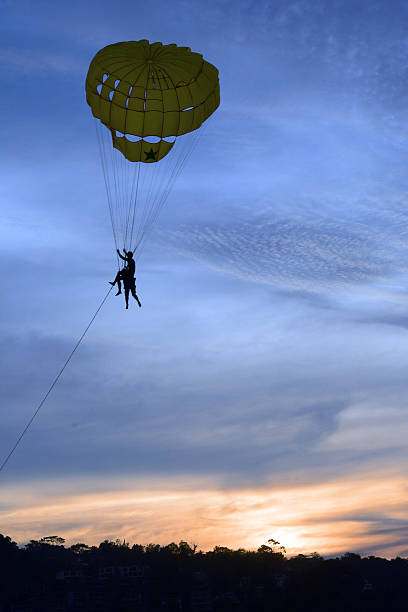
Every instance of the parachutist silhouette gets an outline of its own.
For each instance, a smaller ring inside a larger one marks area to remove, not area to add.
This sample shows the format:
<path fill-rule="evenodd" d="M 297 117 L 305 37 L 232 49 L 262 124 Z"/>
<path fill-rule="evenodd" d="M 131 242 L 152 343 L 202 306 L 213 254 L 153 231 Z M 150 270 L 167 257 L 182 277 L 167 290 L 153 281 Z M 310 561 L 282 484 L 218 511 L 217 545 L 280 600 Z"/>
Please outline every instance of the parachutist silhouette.
<path fill-rule="evenodd" d="M 135 276 L 135 262 L 133 258 L 133 252 L 131 251 L 127 251 L 123 249 L 125 256 L 124 256 L 120 253 L 119 249 L 117 249 L 117 253 L 121 259 L 127 262 L 127 266 L 126 267 L 129 271 L 130 276 L 133 277 Z"/>
<path fill-rule="evenodd" d="M 121 282 L 123 280 L 125 295 L 126 310 L 128 307 L 129 291 L 138 303 L 139 307 L 141 307 L 141 303 L 136 293 L 135 278 L 135 262 L 133 258 L 133 252 L 123 249 L 125 256 L 123 256 L 120 252 L 117 248 L 117 253 L 122 260 L 126 261 L 127 265 L 121 270 L 117 274 L 113 282 L 109 281 L 113 287 L 117 282 L 118 288 L 116 295 L 122 294 L 121 287 Z"/>

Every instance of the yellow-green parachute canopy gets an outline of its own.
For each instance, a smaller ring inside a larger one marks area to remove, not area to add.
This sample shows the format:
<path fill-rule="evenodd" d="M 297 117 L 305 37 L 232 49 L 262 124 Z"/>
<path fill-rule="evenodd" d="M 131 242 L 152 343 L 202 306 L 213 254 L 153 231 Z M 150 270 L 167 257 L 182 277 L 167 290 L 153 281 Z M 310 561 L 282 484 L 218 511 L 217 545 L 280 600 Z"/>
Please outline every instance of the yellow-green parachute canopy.
<path fill-rule="evenodd" d="M 218 70 L 198 53 L 194 53 L 187 47 L 179 47 L 173 44 L 165 45 L 159 42 L 151 43 L 145 40 L 116 43 L 105 47 L 97 53 L 90 65 L 86 80 L 86 97 L 93 114 L 98 119 L 111 131 L 113 144 L 130 162 L 157 162 L 169 152 L 177 137 L 197 129 L 220 106 Z"/>
<path fill-rule="evenodd" d="M 142 40 L 116 43 L 105 47 L 96 54 L 90 65 L 85 84 L 87 101 L 95 118 L 95 124 L 115 246 L 131 250 L 139 257 L 147 235 L 153 227 L 170 193 L 175 181 L 197 143 L 202 131 L 200 127 L 218 107 L 220 91 L 218 70 L 198 53 L 192 52 L 189 48 Z"/>

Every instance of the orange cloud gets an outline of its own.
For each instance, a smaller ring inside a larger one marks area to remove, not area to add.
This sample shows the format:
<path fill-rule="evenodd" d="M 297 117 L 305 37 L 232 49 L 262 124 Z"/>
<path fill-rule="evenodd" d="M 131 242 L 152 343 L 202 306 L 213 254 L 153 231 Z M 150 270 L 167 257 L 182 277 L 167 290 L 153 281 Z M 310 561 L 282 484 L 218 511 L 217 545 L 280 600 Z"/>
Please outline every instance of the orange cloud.
<path fill-rule="evenodd" d="M 31 490 L 21 487 L 10 487 L 8 492 L 9 506 L 2 514 L 1 524 L 3 533 L 20 542 L 56 534 L 65 537 L 69 545 L 80 540 L 94 545 L 106 538 L 112 539 L 121 538 L 133 543 L 145 544 L 152 542 L 163 544 L 184 539 L 198 544 L 199 548 L 207 550 L 217 545 L 254 549 L 272 537 L 285 546 L 289 555 L 314 551 L 327 555 L 348 551 L 380 554 L 384 556 L 395 556 L 402 553 L 403 543 L 394 544 L 392 530 L 381 533 L 384 524 L 404 522 L 408 497 L 404 478 L 384 475 L 281 489 L 267 487 L 248 489 L 220 490 L 206 482 L 171 482 L 161 480 L 120 483 L 122 489 L 118 490 L 117 483 L 103 491 L 62 494 L 55 483 L 40 483 Z M 83 482 L 75 485 L 84 488 L 87 484 Z"/>

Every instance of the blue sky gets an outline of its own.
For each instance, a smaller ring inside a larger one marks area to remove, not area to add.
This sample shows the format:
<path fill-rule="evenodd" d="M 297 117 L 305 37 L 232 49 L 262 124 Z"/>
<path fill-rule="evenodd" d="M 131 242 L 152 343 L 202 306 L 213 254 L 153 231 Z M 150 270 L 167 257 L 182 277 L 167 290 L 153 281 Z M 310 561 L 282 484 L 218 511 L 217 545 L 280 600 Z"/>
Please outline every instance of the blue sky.
<path fill-rule="evenodd" d="M 5 456 L 103 297 L 116 263 L 93 120 L 83 92 L 88 64 L 99 48 L 117 41 L 146 39 L 191 46 L 220 70 L 221 103 L 178 181 L 138 263 L 137 282 L 143 308 L 125 311 L 121 299 L 111 297 L 2 476 L 2 530 L 18 541 L 56 533 L 72 541 L 98 542 L 107 537 L 125 537 L 140 544 L 189 538 L 205 549 L 217 545 L 257 547 L 272 536 L 293 552 L 339 553 L 348 550 L 368 554 L 408 556 L 408 524 L 406 518 L 408 273 L 407 228 L 407 5 L 402 2 L 322 1 L 199 2 L 69 2 L 0 1 L 2 112 L 0 259 L 3 285 L 0 325 L 2 398 L 0 444 Z"/>

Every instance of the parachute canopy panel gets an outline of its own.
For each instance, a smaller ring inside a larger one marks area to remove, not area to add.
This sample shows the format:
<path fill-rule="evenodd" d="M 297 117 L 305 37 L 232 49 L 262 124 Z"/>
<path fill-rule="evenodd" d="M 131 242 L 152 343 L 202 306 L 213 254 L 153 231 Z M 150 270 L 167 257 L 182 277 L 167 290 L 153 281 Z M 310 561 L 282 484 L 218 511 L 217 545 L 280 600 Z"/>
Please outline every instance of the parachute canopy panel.
<path fill-rule="evenodd" d="M 194 53 L 187 47 L 179 47 L 173 44 L 165 45 L 159 42 L 150 44 L 147 40 L 116 43 L 105 47 L 97 53 L 90 65 L 86 80 L 86 97 L 93 114 L 111 131 L 113 145 L 131 162 L 155 163 L 169 152 L 178 136 L 194 131 L 216 110 L 220 102 L 218 70 L 198 53 Z"/>

